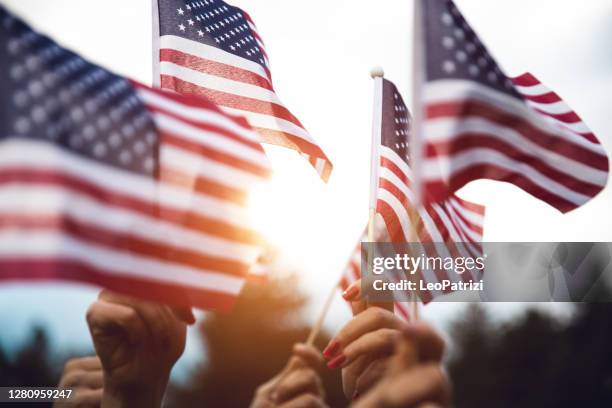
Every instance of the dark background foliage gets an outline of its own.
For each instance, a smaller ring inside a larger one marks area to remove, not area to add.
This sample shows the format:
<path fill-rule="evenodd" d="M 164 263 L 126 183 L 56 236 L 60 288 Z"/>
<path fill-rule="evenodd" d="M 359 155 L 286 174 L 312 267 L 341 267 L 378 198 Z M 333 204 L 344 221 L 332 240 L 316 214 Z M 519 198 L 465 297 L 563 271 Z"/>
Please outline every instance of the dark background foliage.
<path fill-rule="evenodd" d="M 612 304 L 575 305 L 573 318 L 561 320 L 535 309 L 508 323 L 500 325 L 489 316 L 484 308 L 474 305 L 454 322 L 450 332 L 454 343 L 447 365 L 454 387 L 456 408 L 503 407 L 586 407 L 591 408 L 612 407 Z M 306 339 L 309 329 L 302 313 L 307 301 L 299 292 L 296 281 L 289 279 L 261 285 L 249 284 L 232 313 L 227 315 L 211 315 L 200 324 L 202 347 L 207 349 L 207 360 L 193 369 L 186 384 L 170 385 L 166 407 L 247 407 L 257 386 L 274 376 L 288 360 L 292 344 Z M 56 384 L 67 355 L 59 356 L 52 352 L 47 336 L 42 328 L 34 328 L 30 340 L 17 351 L 10 354 L 0 348 L 0 384 L 4 386 L 50 386 Z M 338 371 L 324 370 L 324 380 L 330 407 L 345 407 L 347 403 L 342 394 Z M 318 340 L 318 346 L 322 348 L 330 336 L 325 332 Z"/>

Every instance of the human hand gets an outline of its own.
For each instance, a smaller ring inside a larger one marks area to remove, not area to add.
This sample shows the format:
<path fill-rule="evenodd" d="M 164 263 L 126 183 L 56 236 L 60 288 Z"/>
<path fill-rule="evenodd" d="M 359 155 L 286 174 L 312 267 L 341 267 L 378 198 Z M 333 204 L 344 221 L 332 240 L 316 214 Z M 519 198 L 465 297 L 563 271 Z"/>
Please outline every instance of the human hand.
<path fill-rule="evenodd" d="M 171 369 L 184 350 L 186 337 L 186 324 L 178 319 L 175 312 L 167 306 L 142 301 L 103 290 L 96 302 L 91 305 L 87 313 L 87 320 L 96 352 L 100 359 L 104 375 L 103 407 L 143 407 L 152 408 L 160 406 L 170 374 Z M 195 320 L 191 314 L 190 324 Z"/>
<path fill-rule="evenodd" d="M 323 365 L 323 359 L 319 351 L 313 347 L 300 344 L 296 344 L 293 349 L 293 355 L 285 367 L 279 374 L 257 389 L 251 408 L 322 408 L 327 407 L 324 401 L 325 395 L 321 380 L 318 374 Z"/>
<path fill-rule="evenodd" d="M 403 408 L 407 407 L 426 408 L 441 408 L 450 406 L 451 396 L 451 388 L 450 383 L 439 363 L 439 350 L 440 342 L 431 335 L 436 333 L 424 324 L 408 326 L 397 340 L 396 352 L 390 360 L 386 375 L 369 391 L 355 402 L 353 408 Z M 439 344 L 430 349 L 427 344 L 426 337 Z M 432 360 L 427 361 L 426 357 Z"/>
<path fill-rule="evenodd" d="M 384 376 L 387 370 L 388 361 L 395 348 L 395 339 L 403 328 L 408 327 L 406 323 L 389 310 L 389 305 L 385 304 L 368 305 L 360 298 L 361 282 L 356 280 L 344 293 L 343 297 L 350 302 L 355 316 L 332 340 L 324 352 L 324 356 L 330 360 L 329 364 L 331 368 L 342 367 L 343 387 L 346 396 L 353 399 L 362 394 Z M 420 357 L 425 361 L 440 361 L 444 348 L 444 342 L 430 327 L 423 324 L 417 324 L 415 340 L 430 342 L 422 349 Z"/>
<path fill-rule="evenodd" d="M 59 383 L 58 388 L 72 389 L 72 394 L 69 401 L 63 401 L 59 400 L 53 404 L 53 408 L 75 408 L 79 407 L 88 408 L 100 408 L 102 399 L 103 387 L 103 373 L 101 363 L 98 357 L 93 357 L 75 358 L 70 360 L 65 364 L 63 373 Z"/>

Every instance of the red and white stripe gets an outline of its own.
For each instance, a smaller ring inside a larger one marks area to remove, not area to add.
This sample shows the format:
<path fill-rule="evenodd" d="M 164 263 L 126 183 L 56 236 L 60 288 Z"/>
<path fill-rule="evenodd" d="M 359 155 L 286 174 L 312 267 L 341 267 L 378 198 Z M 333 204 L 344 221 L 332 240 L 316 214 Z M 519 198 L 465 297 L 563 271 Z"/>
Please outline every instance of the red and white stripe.
<path fill-rule="evenodd" d="M 282 103 L 274 90 L 265 52 L 263 51 L 266 61 L 265 67 L 252 61 L 212 46 L 171 35 L 164 35 L 159 38 L 159 70 L 161 87 L 183 94 L 192 94 L 205 97 L 222 107 L 229 113 L 244 116 L 259 134 L 264 142 L 296 150 L 305 157 L 317 171 L 323 180 L 327 181 L 332 171 L 332 164 L 323 151 L 301 123 Z M 256 39 L 260 48 L 264 50 L 263 41 L 250 17 L 243 12 Z"/>
<path fill-rule="evenodd" d="M 422 243 L 433 243 L 438 245 L 429 245 L 422 247 L 424 253 L 431 257 L 470 257 L 474 258 L 482 256 L 482 239 L 485 208 L 453 196 L 442 202 L 429 204 L 421 207 L 418 212 L 418 225 L 412 227 L 410 212 L 415 203 L 415 196 L 410 186 L 413 176 L 412 171 L 401 158 L 391 149 L 381 145 L 378 190 L 377 211 L 383 218 L 391 242 L 410 242 L 413 228 L 418 232 L 418 240 Z M 440 270 L 421 270 L 422 280 L 434 283 L 444 280 L 462 281 L 479 280 L 481 276 L 473 276 L 469 272 L 461 275 Z M 442 293 L 420 294 L 426 302 Z"/>
<path fill-rule="evenodd" d="M 255 135 L 244 122 L 226 115 L 209 102 L 168 93 L 133 84 L 138 94 L 152 114 L 160 135 L 160 181 L 129 172 L 81 157 L 53 144 L 33 139 L 7 138 L 0 143 L 0 279 L 68 279 L 99 285 L 134 296 L 175 305 L 217 310 L 228 310 L 240 292 L 246 275 L 261 250 L 259 235 L 249 227 L 244 198 L 254 182 L 264 181 L 269 174 L 267 159 Z"/>
<path fill-rule="evenodd" d="M 454 195 L 443 202 L 425 205 L 418 212 L 418 242 L 413 245 L 419 245 L 423 253 L 430 257 L 454 258 L 459 257 L 477 258 L 483 256 L 482 245 L 485 207 L 471 203 Z M 391 149 L 380 145 L 380 160 L 378 190 L 377 212 L 384 220 L 389 241 L 396 243 L 410 242 L 412 229 L 410 211 L 415 201 L 415 196 L 410 187 L 413 175 L 411 170 L 402 159 Z M 476 276 L 469 271 L 463 274 L 449 273 L 444 270 L 431 270 L 425 269 L 420 271 L 422 281 L 436 283 L 446 280 L 470 282 L 480 280 L 483 276 Z M 343 289 L 361 277 L 361 244 L 358 242 L 339 285 Z M 434 291 L 419 294 L 424 304 L 445 293 Z M 409 316 L 409 309 L 405 303 L 395 302 L 396 314 Z M 436 245 L 420 245 L 419 243 L 432 244 Z M 365 234 L 361 240 L 367 240 Z"/>
<path fill-rule="evenodd" d="M 367 241 L 367 236 L 365 233 L 353 252 L 341 279 L 339 283 L 339 287 L 341 291 L 345 291 L 351 284 L 361 278 L 361 241 Z M 408 303 L 400 302 L 394 302 L 394 313 L 405 321 L 411 321 L 410 312 L 410 308 Z"/>
<path fill-rule="evenodd" d="M 607 184 L 609 165 L 606 151 L 579 116 L 555 93 L 551 91 L 529 73 L 513 79 L 517 91 L 525 98 L 525 102 L 472 81 L 460 80 L 437 80 L 426 84 L 424 90 L 426 110 L 424 150 L 422 164 L 423 185 L 432 200 L 442 200 L 472 180 L 484 178 L 511 182 L 563 212 L 577 208 L 598 194 Z"/>

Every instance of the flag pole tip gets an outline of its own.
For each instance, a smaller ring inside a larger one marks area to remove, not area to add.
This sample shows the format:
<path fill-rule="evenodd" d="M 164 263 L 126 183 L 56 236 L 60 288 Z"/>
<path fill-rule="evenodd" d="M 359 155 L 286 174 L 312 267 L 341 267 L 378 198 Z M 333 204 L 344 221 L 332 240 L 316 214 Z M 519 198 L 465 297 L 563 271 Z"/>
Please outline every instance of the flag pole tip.
<path fill-rule="evenodd" d="M 373 68 L 372 69 L 370 73 L 372 78 L 375 78 L 380 77 L 380 78 L 384 77 L 384 71 L 382 67 L 378 66 L 377 66 Z"/>

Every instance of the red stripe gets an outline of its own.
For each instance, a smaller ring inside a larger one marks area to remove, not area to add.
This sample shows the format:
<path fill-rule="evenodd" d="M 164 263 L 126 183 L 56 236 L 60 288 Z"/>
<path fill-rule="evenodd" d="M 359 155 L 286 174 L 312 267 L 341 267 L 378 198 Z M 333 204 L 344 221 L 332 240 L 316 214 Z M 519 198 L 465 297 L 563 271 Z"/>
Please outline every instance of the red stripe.
<path fill-rule="evenodd" d="M 427 108 L 427 119 L 481 117 L 499 125 L 506 127 L 517 132 L 537 145 L 597 169 L 608 171 L 608 159 L 603 153 L 599 154 L 576 144 L 563 139 L 552 133 L 543 132 L 521 117 L 507 113 L 481 102 L 465 100 L 466 101 L 430 104 Z"/>
<path fill-rule="evenodd" d="M 483 230 L 483 226 L 473 223 L 461 213 L 461 211 L 456 210 L 447 200 L 443 205 L 439 205 L 449 216 L 453 222 L 457 226 L 457 230 L 461 232 L 469 241 L 473 242 L 477 242 L 467 236 L 465 229 L 466 228 L 478 235 L 479 240 L 482 240 Z M 460 226 L 459 222 L 457 219 L 461 220 L 465 226 L 465 228 Z"/>
<path fill-rule="evenodd" d="M 196 252 L 171 245 L 166 245 L 150 240 L 144 239 L 130 233 L 125 234 L 77 220 L 67 215 L 35 215 L 3 214 L 0 220 L 0 228 L 17 228 L 21 231 L 34 230 L 34 233 L 41 230 L 63 232 L 77 239 L 114 250 L 118 252 L 124 252 L 188 266 L 199 269 L 212 271 L 234 276 L 245 276 L 251 267 L 247 264 L 222 258 L 205 255 L 200 252 Z"/>
<path fill-rule="evenodd" d="M 321 148 L 317 145 L 292 134 L 279 130 L 256 127 L 253 128 L 261 135 L 262 139 L 265 143 L 276 145 L 296 150 L 308 155 L 325 160 L 331 167 L 331 163 Z"/>
<path fill-rule="evenodd" d="M 189 94 L 207 98 L 224 107 L 246 111 L 270 116 L 288 121 L 301 128 L 304 126 L 299 121 L 285 106 L 274 103 L 263 101 L 257 99 L 219 91 L 208 88 L 201 87 L 173 76 L 165 75 L 161 75 L 161 87 L 165 89 L 170 89 L 182 94 Z"/>
<path fill-rule="evenodd" d="M 134 81 L 129 81 L 138 91 L 138 89 L 156 94 L 161 97 L 186 106 L 193 108 L 209 110 L 216 113 L 220 114 L 234 122 L 236 124 L 248 130 L 252 129 L 251 128 L 246 119 L 240 116 L 231 115 L 224 112 L 214 103 L 208 99 L 189 94 L 181 95 L 157 88 L 152 88 Z"/>
<path fill-rule="evenodd" d="M 54 280 L 58 279 L 76 281 L 104 287 L 117 292 L 136 297 L 179 307 L 194 307 L 202 309 L 226 312 L 230 311 L 236 300 L 236 296 L 219 292 L 159 282 L 122 275 L 120 271 L 115 272 L 119 275 L 111 274 L 106 271 L 73 260 L 48 258 L 36 260 L 30 259 L 0 259 L 0 280 Z"/>
<path fill-rule="evenodd" d="M 250 71 L 242 69 L 232 65 L 221 63 L 196 56 L 172 49 L 162 49 L 160 52 L 160 60 L 173 63 L 193 70 L 227 79 L 244 83 L 260 87 L 274 92 L 274 90 L 268 79 Z"/>
<path fill-rule="evenodd" d="M 258 153 L 265 153 L 260 143 L 256 140 L 250 140 L 243 137 L 222 126 L 218 126 L 210 122 L 203 122 L 190 120 L 183 116 L 154 105 L 147 105 L 147 109 L 152 112 L 166 115 L 186 124 L 194 127 L 202 131 L 216 134 L 243 145 Z M 249 127 L 248 131 L 253 131 L 253 129 Z"/>
<path fill-rule="evenodd" d="M 471 166 L 460 171 L 452 173 L 449 183 L 438 181 L 430 181 L 425 183 L 425 187 L 431 194 L 426 198 L 429 200 L 439 201 L 447 198 L 451 191 L 456 191 L 471 181 L 479 179 L 486 179 L 509 182 L 519 187 L 528 192 L 537 198 L 546 202 L 564 213 L 569 212 L 579 206 L 550 191 L 540 187 L 531 180 L 520 173 L 511 171 L 488 164 L 480 164 Z"/>
<path fill-rule="evenodd" d="M 388 229 L 390 236 L 395 235 L 398 239 L 392 238 L 393 242 L 398 243 L 407 243 L 407 238 L 400 238 L 399 233 L 395 234 L 392 231 L 389 227 L 396 228 L 395 226 L 399 226 L 399 230 L 401 230 L 401 225 L 398 216 L 392 208 L 386 202 L 379 200 L 377 206 L 377 212 L 381 214 Z M 439 282 L 449 278 L 446 272 L 435 268 L 433 272 Z M 421 233 L 420 242 L 432 242 L 431 237 L 427 238 L 428 234 L 423 227 Z M 429 246 L 430 251 L 427 255 L 431 256 L 438 256 L 435 252 L 433 247 Z M 450 288 L 447 288 L 444 293 L 449 293 L 451 292 Z M 420 277 L 426 281 L 426 279 L 422 276 Z M 421 298 L 425 301 L 422 294 Z"/>
<path fill-rule="evenodd" d="M 569 112 L 561 114 L 555 114 L 547 112 L 537 108 L 533 107 L 534 110 L 541 114 L 555 119 L 561 122 L 569 124 L 573 124 L 582 122 L 581 118 L 574 112 Z M 599 143 L 597 140 L 596 142 L 598 145 Z"/>
<path fill-rule="evenodd" d="M 562 102 L 562 100 L 556 93 L 552 92 L 547 92 L 549 93 L 538 95 L 527 95 L 521 94 L 524 98 L 537 103 L 547 104 L 551 104 L 555 103 Z"/>
<path fill-rule="evenodd" d="M 471 220 L 460 211 L 456 209 L 452 205 L 450 201 L 457 199 L 456 195 L 447 201 L 444 206 L 445 207 L 452 211 L 455 216 L 461 219 L 466 226 L 472 231 L 478 235 L 481 240 L 484 233 L 483 226 L 480 224 L 473 223 Z M 473 216 L 478 216 L 482 219 L 484 219 L 484 211 L 478 213 L 478 215 Z M 456 203 L 457 206 L 462 207 L 461 203 Z M 467 206 L 462 208 L 468 211 Z"/>
<path fill-rule="evenodd" d="M 46 170 L 36 170 L 17 168 L 0 170 L 0 186 L 15 183 L 23 183 L 51 185 L 66 189 L 78 194 L 83 194 L 98 201 L 103 205 L 123 208 L 186 228 L 229 240 L 249 244 L 261 244 L 262 238 L 252 231 L 191 212 L 165 207 L 119 193 L 113 192 L 85 180 L 52 169 Z"/>
<path fill-rule="evenodd" d="M 399 302 L 395 302 L 394 305 L 394 309 L 396 313 L 400 315 L 401 318 L 407 322 L 411 320 L 409 312 L 408 312 L 403 304 Z"/>
<path fill-rule="evenodd" d="M 165 164 L 160 171 L 159 177 L 161 181 L 177 187 L 182 188 L 202 194 L 207 195 L 223 200 L 230 201 L 238 205 L 244 206 L 248 203 L 249 195 L 244 191 L 227 186 L 216 181 L 202 176 L 194 177 L 181 171 L 174 169 Z"/>
<path fill-rule="evenodd" d="M 226 166 L 231 167 L 265 178 L 271 175 L 270 169 L 257 165 L 252 162 L 241 159 L 237 156 L 225 153 L 219 150 L 214 149 L 202 144 L 193 142 L 164 130 L 161 134 L 162 143 L 187 151 L 189 153 L 196 154 Z"/>
<path fill-rule="evenodd" d="M 427 158 L 432 159 L 438 157 L 451 157 L 457 155 L 463 152 L 469 152 L 474 149 L 483 148 L 491 149 L 504 155 L 517 163 L 517 168 L 522 164 L 528 165 L 549 178 L 563 185 L 572 190 L 588 196 L 593 197 L 602 190 L 602 186 L 598 186 L 578 179 L 564 172 L 559 171 L 547 165 L 547 162 L 535 155 L 530 155 L 518 150 L 514 146 L 494 137 L 495 135 L 470 133 L 465 133 L 458 136 L 454 141 L 432 144 L 428 144 L 425 149 Z"/>
<path fill-rule="evenodd" d="M 517 77 L 511 79 L 515 85 L 526 87 L 536 86 L 541 84 L 539 80 L 534 76 L 530 73 L 525 73 Z"/>

